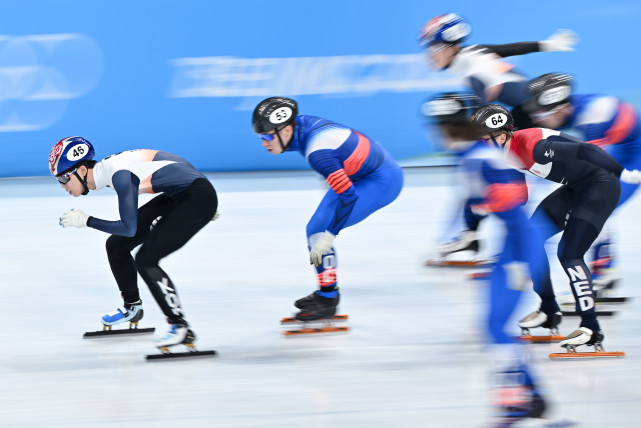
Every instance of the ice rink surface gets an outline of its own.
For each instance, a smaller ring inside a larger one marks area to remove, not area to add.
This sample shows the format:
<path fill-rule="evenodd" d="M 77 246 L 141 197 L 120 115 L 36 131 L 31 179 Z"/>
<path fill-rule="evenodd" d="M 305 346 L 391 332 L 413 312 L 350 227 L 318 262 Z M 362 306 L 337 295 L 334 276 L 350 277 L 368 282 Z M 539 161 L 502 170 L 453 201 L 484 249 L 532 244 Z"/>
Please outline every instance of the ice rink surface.
<path fill-rule="evenodd" d="M 292 302 L 316 289 L 314 272 L 308 261 L 304 228 L 326 188 L 313 172 L 209 174 L 219 194 L 220 219 L 210 224 L 181 250 L 161 262 L 175 283 L 201 349 L 216 349 L 220 355 L 210 358 L 147 362 L 144 355 L 156 353 L 151 335 L 83 340 L 83 332 L 100 329 L 99 317 L 122 304 L 103 249 L 107 235 L 94 229 L 64 230 L 57 223 L 62 212 L 74 207 L 101 218 L 117 219 L 116 193 L 108 189 L 74 200 L 51 178 L 0 180 L 0 241 L 3 343 L 0 355 L 0 427 L 9 427 L 333 427 L 487 427 L 490 417 L 488 390 L 489 357 L 484 344 L 485 282 L 465 279 L 465 271 L 422 267 L 436 240 L 446 234 L 454 189 L 446 169 L 406 169 L 406 185 L 398 200 L 356 226 L 342 231 L 335 243 L 339 260 L 340 312 L 349 314 L 350 333 L 289 338 L 282 336 L 278 318 L 294 313 Z M 619 294 L 634 298 L 614 317 L 601 319 L 607 350 L 626 351 L 625 359 L 550 361 L 548 353 L 561 351 L 557 344 L 531 345 L 530 350 L 543 390 L 552 403 L 551 417 L 575 421 L 582 427 L 639 427 L 641 415 L 641 301 L 637 282 L 641 269 L 641 198 L 638 194 L 616 216 L 621 279 Z M 167 324 L 143 282 L 139 281 L 146 315 L 139 326 L 156 328 L 156 335 L 166 332 Z M 515 319 L 537 308 L 538 301 L 531 291 L 520 305 Z M 552 259 L 557 293 L 570 291 L 556 260 Z M 578 326 L 578 319 L 565 317 L 560 333 L 567 334 Z"/>

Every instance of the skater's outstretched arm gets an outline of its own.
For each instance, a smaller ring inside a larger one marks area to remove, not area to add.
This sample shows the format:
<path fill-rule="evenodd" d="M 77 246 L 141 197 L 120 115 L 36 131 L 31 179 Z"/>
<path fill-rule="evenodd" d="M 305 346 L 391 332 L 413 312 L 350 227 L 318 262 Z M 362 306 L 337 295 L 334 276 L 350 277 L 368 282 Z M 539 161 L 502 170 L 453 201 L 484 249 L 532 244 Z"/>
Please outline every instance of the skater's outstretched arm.
<path fill-rule="evenodd" d="M 547 39 L 542 41 L 521 42 L 497 45 L 480 45 L 492 51 L 501 57 L 517 56 L 537 52 L 564 51 L 574 51 L 574 46 L 578 40 L 577 35 L 573 32 L 569 30 L 559 30 Z"/>

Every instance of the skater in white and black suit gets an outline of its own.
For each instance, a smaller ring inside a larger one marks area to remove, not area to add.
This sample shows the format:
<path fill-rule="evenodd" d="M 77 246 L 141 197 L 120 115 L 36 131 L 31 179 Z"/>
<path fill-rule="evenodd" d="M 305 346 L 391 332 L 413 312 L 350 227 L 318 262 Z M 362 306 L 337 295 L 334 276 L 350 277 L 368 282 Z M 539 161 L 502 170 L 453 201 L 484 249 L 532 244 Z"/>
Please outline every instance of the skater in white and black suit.
<path fill-rule="evenodd" d="M 101 322 L 107 326 L 139 320 L 143 313 L 137 282 L 137 273 L 141 275 L 170 324 L 168 334 L 156 342 L 156 346 L 161 348 L 194 341 L 195 337 L 188 324 L 173 282 L 159 265 L 160 260 L 179 249 L 215 217 L 217 206 L 217 194 L 210 181 L 183 158 L 170 153 L 147 149 L 127 151 L 108 157 L 99 162 L 94 161 L 94 148 L 90 142 L 80 137 L 69 137 L 59 141 L 51 151 L 49 159 L 50 172 L 55 176 L 65 190 L 75 197 L 109 186 L 117 192 L 120 220 L 110 221 L 90 216 L 79 210 L 66 211 L 59 220 L 62 227 L 90 227 L 110 234 L 106 246 L 110 266 L 123 298 L 125 304 L 114 312 L 103 316 Z M 139 208 L 138 198 L 140 193 L 161 193 Z M 140 245 L 135 260 L 130 251 Z"/>

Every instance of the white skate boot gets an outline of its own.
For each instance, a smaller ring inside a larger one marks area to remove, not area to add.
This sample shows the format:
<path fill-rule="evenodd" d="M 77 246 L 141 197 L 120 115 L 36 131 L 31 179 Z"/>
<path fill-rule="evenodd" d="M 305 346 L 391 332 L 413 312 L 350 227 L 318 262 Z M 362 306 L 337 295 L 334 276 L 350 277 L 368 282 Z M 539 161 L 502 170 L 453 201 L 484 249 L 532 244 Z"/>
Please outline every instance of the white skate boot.
<path fill-rule="evenodd" d="M 467 230 L 462 232 L 458 237 L 448 242 L 442 244 L 437 247 L 436 250 L 440 257 L 444 258 L 453 253 L 464 251 L 473 251 L 475 254 L 479 249 L 479 244 L 476 231 Z"/>
<path fill-rule="evenodd" d="M 518 324 L 522 331 L 522 336 L 530 336 L 530 332 L 529 329 L 534 328 L 541 327 L 550 329 L 551 336 L 558 336 L 559 332 L 558 327 L 562 320 L 562 314 L 558 312 L 550 316 L 539 310 L 531 313 L 525 317 L 519 320 Z"/>
<path fill-rule="evenodd" d="M 194 344 L 196 337 L 194 333 L 185 325 L 171 324 L 169 329 L 165 336 L 155 341 L 154 346 L 158 348 L 164 353 L 170 353 L 169 348 L 176 345 L 184 344 L 190 351 L 195 350 L 195 346 Z"/>
<path fill-rule="evenodd" d="M 436 249 L 437 257 L 426 261 L 426 266 L 457 267 L 462 267 L 481 266 L 491 263 L 491 261 L 482 259 L 479 253 L 480 246 L 476 231 L 467 230 L 462 232 L 459 236 L 452 240 L 440 245 Z"/>
<path fill-rule="evenodd" d="M 559 341 L 559 345 L 568 349 L 569 350 L 574 350 L 577 346 L 584 345 L 593 345 L 597 349 L 601 346 L 604 336 L 601 332 L 593 332 L 592 330 L 585 327 L 580 327 L 568 335 L 565 339 L 560 342 Z"/>

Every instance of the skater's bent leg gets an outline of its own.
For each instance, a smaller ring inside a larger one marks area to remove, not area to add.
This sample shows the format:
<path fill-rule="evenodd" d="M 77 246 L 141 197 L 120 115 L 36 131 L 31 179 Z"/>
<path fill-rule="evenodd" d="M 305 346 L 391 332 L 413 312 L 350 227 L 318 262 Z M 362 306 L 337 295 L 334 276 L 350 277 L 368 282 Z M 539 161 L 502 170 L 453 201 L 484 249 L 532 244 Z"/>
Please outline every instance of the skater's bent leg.
<path fill-rule="evenodd" d="M 181 248 L 199 231 L 212 220 L 217 209 L 217 199 L 215 191 L 207 179 L 197 180 L 177 198 L 171 207 L 152 229 L 136 254 L 135 263 L 138 271 L 163 312 L 172 324 L 178 324 L 187 325 L 184 316 L 184 312 L 173 283 L 164 270 L 160 268 L 159 263 L 161 259 Z"/>
<path fill-rule="evenodd" d="M 570 281 L 571 289 L 575 298 L 576 308 L 582 318 L 580 327 L 586 327 L 594 331 L 600 330 L 596 316 L 595 303 L 592 287 L 592 279 L 590 271 L 584 261 L 584 256 L 600 232 L 595 225 L 585 220 L 572 217 L 568 222 L 559 246 L 558 257 Z"/>
<path fill-rule="evenodd" d="M 319 289 L 319 294 L 324 297 L 331 298 L 336 297 L 338 293 L 336 267 L 337 269 L 337 259 L 334 248 L 332 247 L 329 252 L 323 255 L 321 264 L 316 267 Z M 309 247 L 311 248 L 315 242 L 323 233 L 318 233 L 309 237 Z"/>
<path fill-rule="evenodd" d="M 137 272 L 131 252 L 136 245 L 131 244 L 132 239 L 127 237 L 112 235 L 106 240 L 106 249 L 111 270 L 121 293 L 124 302 L 129 303 L 137 302 L 140 298 L 139 291 L 137 285 Z"/>
<path fill-rule="evenodd" d="M 549 261 L 546 253 L 544 244 L 546 240 L 560 232 L 564 226 L 564 222 L 559 219 L 560 215 L 551 214 L 546 210 L 546 206 L 542 203 L 535 211 L 530 220 L 533 231 L 532 233 L 536 233 L 536 238 L 533 245 L 526 250 L 529 251 L 528 258 L 531 262 L 531 271 L 534 290 L 541 299 L 540 309 L 544 314 L 551 315 L 561 310 L 556 301 L 551 279 Z"/>
<path fill-rule="evenodd" d="M 505 332 L 505 325 L 514 311 L 522 294 L 521 290 L 510 288 L 508 284 L 509 279 L 504 265 L 497 265 L 493 270 L 490 279 L 490 309 L 487 323 L 490 336 L 493 344 L 506 344 L 515 342 L 514 338 Z"/>
<path fill-rule="evenodd" d="M 132 237 L 113 235 L 108 238 L 106 242 L 106 250 L 111 270 L 115 280 L 120 290 L 125 303 L 133 303 L 140 300 L 139 290 L 137 284 L 137 272 L 133 257 L 131 253 L 136 247 L 142 243 L 149 233 L 150 226 L 154 220 L 166 212 L 167 203 L 167 199 L 164 195 L 160 195 L 141 207 L 138 212 L 137 229 L 136 234 Z"/>

